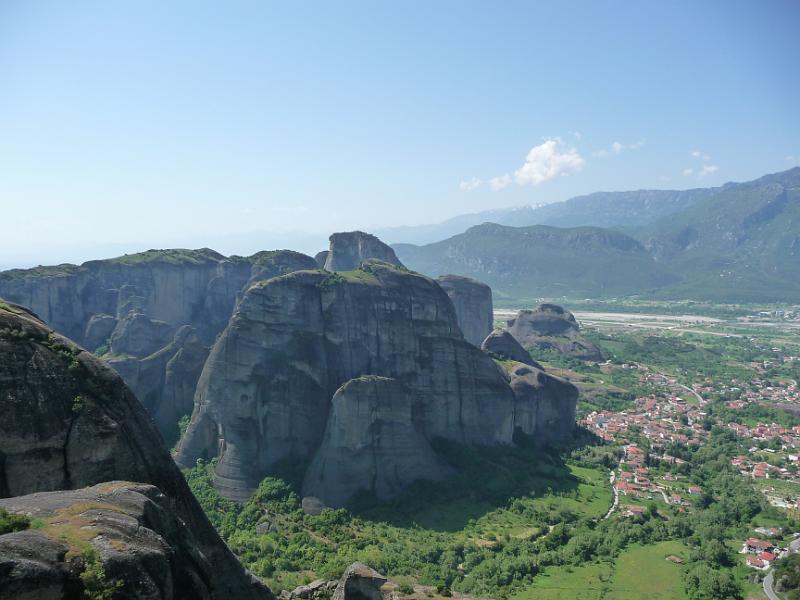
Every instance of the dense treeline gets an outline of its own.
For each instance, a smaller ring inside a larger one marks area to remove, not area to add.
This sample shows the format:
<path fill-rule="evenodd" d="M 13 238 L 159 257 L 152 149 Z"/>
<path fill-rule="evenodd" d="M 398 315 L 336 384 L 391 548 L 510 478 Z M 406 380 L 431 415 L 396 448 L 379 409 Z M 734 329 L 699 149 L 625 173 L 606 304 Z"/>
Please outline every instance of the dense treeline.
<path fill-rule="evenodd" d="M 553 457 L 543 460 L 520 449 L 468 449 L 440 443 L 438 450 L 458 463 L 463 475 L 445 486 L 421 483 L 394 503 L 380 503 L 363 496 L 350 509 L 324 510 L 320 516 L 304 515 L 292 476 L 265 479 L 249 502 L 241 507 L 218 497 L 211 484 L 212 465 L 201 465 L 187 472 L 188 481 L 216 526 L 245 564 L 277 589 L 286 589 L 308 581 L 308 571 L 319 577 L 336 578 L 351 561 L 359 560 L 394 578 L 410 577 L 427 584 L 477 595 L 490 595 L 502 598 L 534 582 L 537 573 L 552 567 L 577 567 L 594 561 L 612 562 L 632 544 L 649 544 L 666 540 L 680 540 L 689 548 L 684 580 L 690 600 L 741 598 L 743 593 L 732 568 L 737 563 L 730 542 L 743 539 L 751 532 L 753 518 L 766 508 L 760 495 L 728 465 L 730 458 L 742 451 L 738 441 L 728 432 L 715 427 L 706 446 L 684 453 L 691 462 L 690 480 L 704 488 L 693 509 L 682 514 L 676 507 L 650 503 L 642 516 L 599 520 L 567 506 L 567 499 L 578 498 L 577 481 L 571 481 L 569 471 Z M 588 446 L 569 454 L 570 463 L 603 471 L 617 462 L 620 450 L 605 446 Z M 415 523 L 414 515 L 438 502 L 461 518 L 437 527 Z M 479 515 L 492 511 L 496 518 L 527 524 L 522 535 L 488 532 Z"/>

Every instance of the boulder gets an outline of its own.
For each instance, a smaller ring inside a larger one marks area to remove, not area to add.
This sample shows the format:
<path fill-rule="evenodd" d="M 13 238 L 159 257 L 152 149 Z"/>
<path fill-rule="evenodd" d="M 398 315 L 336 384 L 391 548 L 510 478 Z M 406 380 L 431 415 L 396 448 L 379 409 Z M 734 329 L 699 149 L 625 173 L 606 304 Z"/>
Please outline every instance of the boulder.
<path fill-rule="evenodd" d="M 306 496 L 302 498 L 301 507 L 304 513 L 313 516 L 319 516 L 326 507 L 320 498 L 312 496 Z"/>
<path fill-rule="evenodd" d="M 388 580 L 373 569 L 362 563 L 356 562 L 349 566 L 341 577 L 333 595 L 332 600 L 381 600 L 381 588 Z"/>
<path fill-rule="evenodd" d="M 452 470 L 437 457 L 424 435 L 421 425 L 415 421 L 414 415 L 421 412 L 409 390 L 394 379 L 374 376 L 363 376 L 346 382 L 333 397 L 331 414 L 328 420 L 323 440 L 306 474 L 302 493 L 318 497 L 328 506 L 343 506 L 356 492 L 365 491 L 380 499 L 391 499 L 416 480 L 441 480 L 453 474 Z"/>
<path fill-rule="evenodd" d="M 581 335 L 578 323 L 572 313 L 557 305 L 545 303 L 540 305 L 536 310 L 520 310 L 516 317 L 507 322 L 509 332 L 525 349 L 549 349 L 554 350 L 568 357 L 582 360 L 597 361 L 603 360 L 602 354 L 598 348 Z"/>
<path fill-rule="evenodd" d="M 323 268 L 329 271 L 350 271 L 356 269 L 366 260 L 375 259 L 397 266 L 402 266 L 393 249 L 374 236 L 360 231 L 333 233 L 329 238 L 330 242 L 329 250 Z"/>
<path fill-rule="evenodd" d="M 491 332 L 493 328 L 493 313 L 492 292 L 489 286 L 473 279 L 457 275 L 442 275 L 435 280 L 443 288 L 450 298 L 454 305 L 458 322 L 465 339 L 474 345 L 479 347 L 483 341 Z"/>
<path fill-rule="evenodd" d="M 289 457 L 311 460 L 322 442 L 335 392 L 347 381 L 367 374 L 392 378 L 407 388 L 414 402 L 417 430 L 428 440 L 439 437 L 465 444 L 488 445 L 513 443 L 513 396 L 501 369 L 486 354 L 464 340 L 457 323 L 453 305 L 441 287 L 428 278 L 385 263 L 371 261 L 351 273 L 298 272 L 253 285 L 245 293 L 227 328 L 214 346 L 199 381 L 191 423 L 175 457 L 181 465 L 193 466 L 197 459 L 219 457 L 215 478 L 216 487 L 227 499 L 245 501 L 274 464 Z"/>
<path fill-rule="evenodd" d="M 267 588 L 254 583 L 213 529 L 165 447 L 149 416 L 116 372 L 91 354 L 48 328 L 31 312 L 17 305 L 0 301 L 0 412 L 4 417 L 0 422 L 0 497 L 11 497 L 56 490 L 74 490 L 116 480 L 134 481 L 156 486 L 165 497 L 164 503 L 192 533 L 195 547 L 215 568 L 215 572 L 206 571 L 204 580 L 212 598 L 232 597 L 269 599 L 273 597 Z M 58 571 L 48 568 L 46 579 Z"/>
<path fill-rule="evenodd" d="M 493 356 L 501 360 L 510 360 L 522 363 L 544 370 L 542 366 L 532 358 L 529 352 L 525 350 L 517 340 L 507 331 L 503 329 L 496 329 L 485 338 L 481 345 L 481 349 Z"/>

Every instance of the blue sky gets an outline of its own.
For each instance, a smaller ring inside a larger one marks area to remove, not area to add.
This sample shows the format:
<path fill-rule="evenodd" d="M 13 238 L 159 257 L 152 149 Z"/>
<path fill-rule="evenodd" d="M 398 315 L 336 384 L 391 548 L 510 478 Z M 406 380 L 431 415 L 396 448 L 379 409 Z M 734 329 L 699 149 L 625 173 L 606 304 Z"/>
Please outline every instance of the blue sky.
<path fill-rule="evenodd" d="M 0 3 L 0 205 L 4 221 L 0 265 L 51 260 L 122 247 L 217 244 L 224 251 L 243 251 L 237 234 L 264 248 L 282 245 L 285 235 L 252 232 L 322 231 L 435 222 L 463 212 L 560 200 L 598 190 L 705 186 L 752 178 L 800 164 L 800 35 L 800 3 L 795 1 L 479 3 L 459 2 L 272 3 L 262 2 L 5 2 Z"/>

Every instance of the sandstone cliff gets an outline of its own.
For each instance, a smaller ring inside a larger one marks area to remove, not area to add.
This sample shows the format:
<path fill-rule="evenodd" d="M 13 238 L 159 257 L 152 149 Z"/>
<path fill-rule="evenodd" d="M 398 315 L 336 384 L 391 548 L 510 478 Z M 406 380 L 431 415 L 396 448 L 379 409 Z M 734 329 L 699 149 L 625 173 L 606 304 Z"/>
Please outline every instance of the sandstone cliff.
<path fill-rule="evenodd" d="M 474 345 L 479 347 L 483 341 L 491 332 L 493 328 L 493 313 L 492 292 L 489 286 L 473 279 L 456 275 L 442 275 L 435 280 L 444 289 L 453 303 L 459 325 L 465 338 Z"/>
<path fill-rule="evenodd" d="M 419 431 L 427 440 L 438 436 L 466 444 L 509 444 L 513 435 L 513 395 L 502 372 L 488 356 L 464 340 L 457 323 L 453 304 L 439 285 L 427 278 L 384 263 L 372 261 L 355 271 L 343 273 L 299 272 L 252 286 L 247 290 L 228 326 L 212 350 L 199 381 L 191 423 L 177 453 L 180 464 L 192 466 L 197 458 L 220 457 L 216 472 L 216 485 L 223 495 L 236 500 L 246 499 L 273 463 L 288 457 L 311 460 L 322 442 L 334 394 L 343 383 L 363 375 L 377 375 L 394 379 L 408 389 L 417 408 L 413 415 Z"/>
<path fill-rule="evenodd" d="M 410 484 L 419 479 L 438 480 L 445 478 L 453 472 L 433 451 L 423 432 L 423 425 L 414 417 L 420 408 L 408 390 L 394 379 L 372 376 L 364 376 L 347 382 L 335 393 L 323 440 L 305 476 L 302 494 L 319 498 L 328 506 L 342 506 L 358 491 L 366 491 L 380 499 L 390 499 Z"/>
<path fill-rule="evenodd" d="M 506 330 L 500 329 L 496 329 L 487 336 L 481 345 L 481 349 L 500 360 L 509 360 L 518 362 L 544 370 L 511 334 Z"/>
<path fill-rule="evenodd" d="M 514 413 L 516 442 L 537 445 L 566 441 L 571 435 L 574 428 L 578 390 L 572 383 L 547 373 L 542 369 L 523 364 L 519 364 L 510 370 L 510 385 L 515 397 Z"/>
<path fill-rule="evenodd" d="M 0 296 L 30 308 L 58 331 L 104 356 L 120 373 L 155 418 L 162 432 L 172 436 L 177 430 L 177 418 L 191 411 L 191 399 L 209 346 L 226 326 L 238 297 L 248 285 L 296 270 L 316 268 L 314 259 L 292 251 L 261 252 L 249 257 L 225 257 L 209 249 L 195 250 L 154 250 L 107 260 L 90 261 L 80 266 L 66 265 L 0 272 Z M 192 327 L 191 334 L 181 329 L 186 326 Z"/>
<path fill-rule="evenodd" d="M 402 266 L 393 249 L 373 235 L 358 231 L 335 233 L 330 236 L 330 244 L 328 252 L 325 256 L 324 269 L 331 271 L 349 271 L 358 268 L 362 262 L 372 259 L 379 260 L 397 266 Z M 317 256 L 322 257 L 320 252 Z"/>
<path fill-rule="evenodd" d="M 525 349 L 552 349 L 568 357 L 584 360 L 598 361 L 603 360 L 600 350 L 581 335 L 578 323 L 572 314 L 558 305 L 544 303 L 535 310 L 521 310 L 515 318 L 508 321 L 508 331 Z"/>
<path fill-rule="evenodd" d="M 17 496 L 46 491 L 75 489 L 121 479 L 155 485 L 165 496 L 160 506 L 174 513 L 173 522 L 178 523 L 194 541 L 197 549 L 215 568 L 214 574 L 201 564 L 186 567 L 201 570 L 210 598 L 272 598 L 271 593 L 262 586 L 254 584 L 212 528 L 163 444 L 147 413 L 118 375 L 101 361 L 47 327 L 32 313 L 17 305 L 0 301 L 0 415 L 0 497 Z M 62 556 L 59 544 L 49 544 L 56 556 Z M 3 553 L 1 561 L 13 560 Z M 5 544 L 3 552 L 12 552 Z"/>

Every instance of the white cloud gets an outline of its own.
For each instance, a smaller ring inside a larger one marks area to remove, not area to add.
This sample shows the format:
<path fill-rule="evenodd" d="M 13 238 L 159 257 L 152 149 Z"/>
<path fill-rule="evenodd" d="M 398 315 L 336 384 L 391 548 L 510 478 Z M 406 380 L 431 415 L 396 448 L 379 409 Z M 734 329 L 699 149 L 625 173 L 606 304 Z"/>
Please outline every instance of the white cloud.
<path fill-rule="evenodd" d="M 644 141 L 642 140 L 634 143 L 625 144 L 615 141 L 611 144 L 610 148 L 598 150 L 593 152 L 592 155 L 599 158 L 604 158 L 612 154 L 617 155 L 625 151 L 636 150 L 640 148 L 644 145 Z"/>
<path fill-rule="evenodd" d="M 459 187 L 462 191 L 468 191 L 466 192 L 472 191 L 479 187 L 482 183 L 481 179 L 477 178 L 478 177 L 474 177 L 469 180 L 465 180 L 460 182 Z"/>
<path fill-rule="evenodd" d="M 490 187 L 493 191 L 498 191 L 504 189 L 512 183 L 512 179 L 509 173 L 504 174 L 504 175 L 491 178 L 488 183 Z"/>
<path fill-rule="evenodd" d="M 783 158 L 788 162 L 793 163 L 800 163 L 800 156 L 790 155 L 788 155 Z"/>
<path fill-rule="evenodd" d="M 705 165 L 698 171 L 697 175 L 701 178 L 714 173 L 718 171 L 719 167 L 716 165 Z"/>
<path fill-rule="evenodd" d="M 694 173 L 693 169 L 689 168 L 687 168 L 682 171 L 682 175 L 686 176 L 690 176 Z"/>
<path fill-rule="evenodd" d="M 537 185 L 555 177 L 581 171 L 585 162 L 575 148 L 566 147 L 560 138 L 551 138 L 539 145 L 534 147 L 529 151 L 524 165 L 514 172 L 514 179 L 520 185 Z"/>
<path fill-rule="evenodd" d="M 575 139 L 579 141 L 581 140 L 582 136 L 582 134 L 578 131 L 573 131 L 572 134 Z"/>
<path fill-rule="evenodd" d="M 693 158 L 698 159 L 704 161 L 708 161 L 712 158 L 707 154 L 697 150 L 693 150 L 690 154 Z"/>

